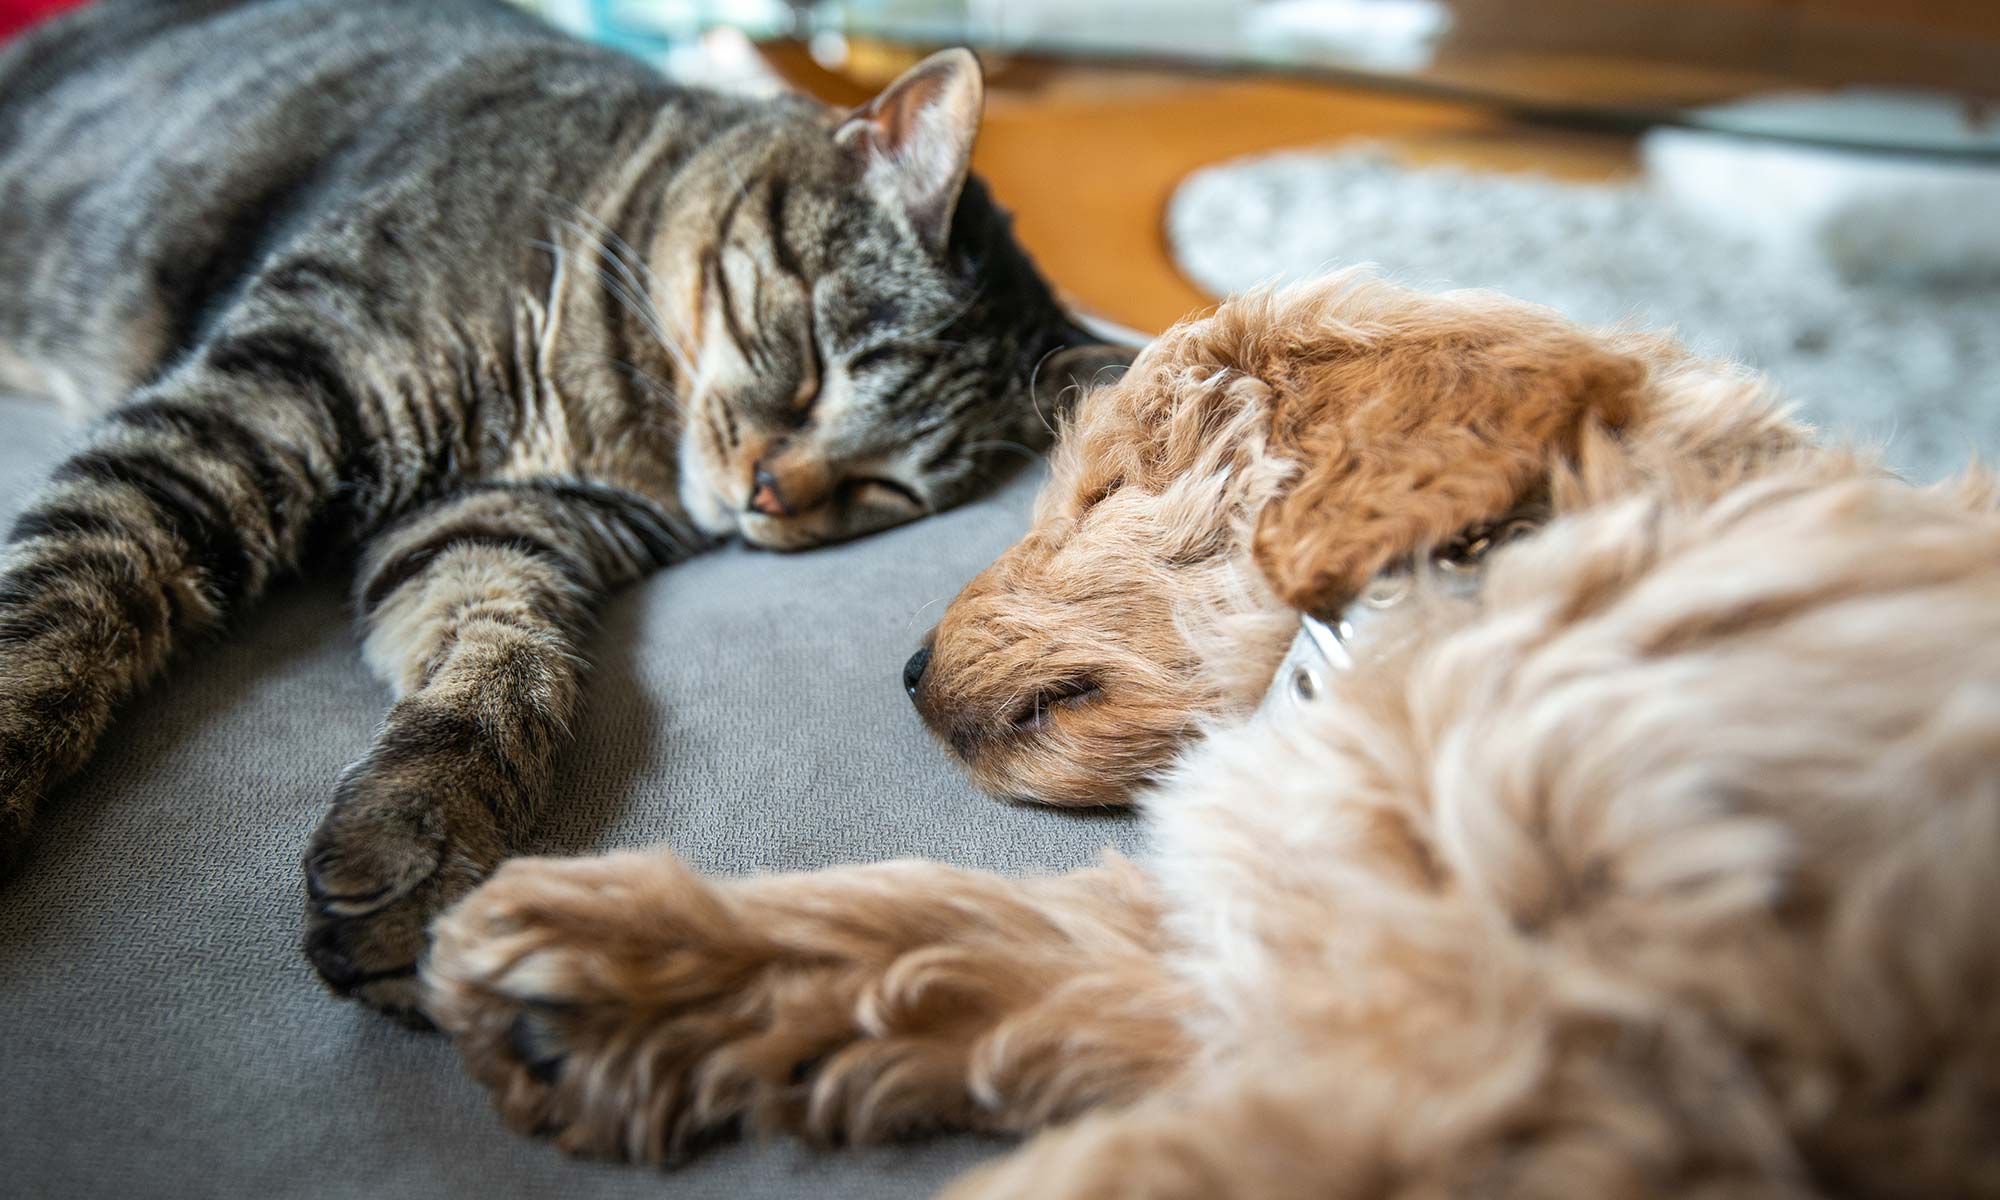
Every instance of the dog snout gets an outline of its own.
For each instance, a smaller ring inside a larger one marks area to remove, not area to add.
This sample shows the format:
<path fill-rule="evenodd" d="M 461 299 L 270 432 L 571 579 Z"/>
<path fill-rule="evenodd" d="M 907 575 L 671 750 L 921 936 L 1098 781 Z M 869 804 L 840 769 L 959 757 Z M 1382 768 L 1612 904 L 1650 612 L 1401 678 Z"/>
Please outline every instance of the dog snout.
<path fill-rule="evenodd" d="M 932 657 L 932 649 L 928 646 L 922 646 L 905 663 L 902 674 L 902 679 L 906 692 L 913 702 L 917 699 L 920 686 Z"/>
<path fill-rule="evenodd" d="M 970 763 L 982 759 L 990 752 L 1010 747 L 1018 750 L 1056 726 L 1064 714 L 1096 703 L 1103 694 L 1096 674 L 1065 676 L 1040 683 L 1032 682 L 1033 671 L 1018 669 L 1004 673 L 1004 689 L 990 694 L 964 688 L 962 678 L 927 680 L 935 674 L 932 649 L 924 646 L 906 663 L 903 675 L 905 688 L 921 717 L 960 759 Z"/>

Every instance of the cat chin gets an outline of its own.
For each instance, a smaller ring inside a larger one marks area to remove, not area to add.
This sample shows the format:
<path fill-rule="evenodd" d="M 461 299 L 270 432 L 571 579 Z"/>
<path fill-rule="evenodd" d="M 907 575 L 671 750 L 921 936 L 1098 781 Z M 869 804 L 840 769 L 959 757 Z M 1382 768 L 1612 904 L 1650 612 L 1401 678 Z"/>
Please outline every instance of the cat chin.
<path fill-rule="evenodd" d="M 759 550 L 784 551 L 801 549 L 813 544 L 809 541 L 786 536 L 784 529 L 779 523 L 767 520 L 740 521 L 738 526 L 743 544 Z"/>
<path fill-rule="evenodd" d="M 682 504 L 693 523 L 700 531 L 717 539 L 725 539 L 740 533 L 741 523 L 736 514 L 721 505 L 713 492 L 698 483 L 683 481 L 680 488 Z"/>

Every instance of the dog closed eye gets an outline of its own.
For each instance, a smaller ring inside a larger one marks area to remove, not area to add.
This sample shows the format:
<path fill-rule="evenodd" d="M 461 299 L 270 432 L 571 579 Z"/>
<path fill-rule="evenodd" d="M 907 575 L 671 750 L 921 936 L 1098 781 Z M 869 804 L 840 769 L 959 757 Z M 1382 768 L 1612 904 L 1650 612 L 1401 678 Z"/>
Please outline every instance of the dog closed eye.
<path fill-rule="evenodd" d="M 1087 703 L 1101 695 L 1101 686 L 1089 676 L 1080 676 L 1043 688 L 1013 711 L 1008 722 L 1015 732 L 1024 733 L 1038 732 L 1050 724 L 1058 710 Z"/>

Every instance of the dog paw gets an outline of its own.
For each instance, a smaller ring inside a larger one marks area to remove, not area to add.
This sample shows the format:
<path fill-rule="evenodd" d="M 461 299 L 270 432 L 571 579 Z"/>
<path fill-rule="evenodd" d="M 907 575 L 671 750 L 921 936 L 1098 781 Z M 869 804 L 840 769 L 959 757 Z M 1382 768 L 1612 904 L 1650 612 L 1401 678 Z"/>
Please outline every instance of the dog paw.
<path fill-rule="evenodd" d="M 785 888 L 790 912 L 812 887 L 813 876 L 710 886 L 667 854 L 619 854 L 590 860 L 515 859 L 437 922 L 424 972 L 427 1014 L 454 1037 L 473 1074 L 492 1090 L 504 1119 L 519 1131 L 552 1136 L 565 1150 L 656 1163 L 672 1161 L 716 1137 L 741 1129 L 795 1131 L 821 1142 L 867 1139 L 928 1124 L 949 1124 L 966 1103 L 963 1054 L 948 1037 L 913 1037 L 873 983 L 879 977 L 834 943 L 789 945 L 777 930 L 783 918 L 761 902 Z"/>
<path fill-rule="evenodd" d="M 491 832 L 470 821 L 453 821 L 451 811 L 417 781 L 378 779 L 363 763 L 350 771 L 336 791 L 336 801 L 313 835 L 302 861 L 308 898 L 304 951 L 323 981 L 336 994 L 361 1001 L 413 1025 L 427 1025 L 419 1006 L 418 968 L 432 918 L 475 887 L 498 857 Z"/>

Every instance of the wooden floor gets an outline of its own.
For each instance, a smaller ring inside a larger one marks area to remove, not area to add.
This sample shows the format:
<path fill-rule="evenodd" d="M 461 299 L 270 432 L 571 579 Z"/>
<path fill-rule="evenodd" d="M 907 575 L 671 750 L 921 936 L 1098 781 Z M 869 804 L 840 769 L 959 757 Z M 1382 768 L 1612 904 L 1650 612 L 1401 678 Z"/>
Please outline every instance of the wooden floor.
<path fill-rule="evenodd" d="M 1000 91 L 991 98 L 974 161 L 1001 201 L 1015 211 L 1019 236 L 1065 293 L 1086 310 L 1145 332 L 1154 332 L 1214 300 L 1181 275 L 1172 260 L 1163 225 L 1168 204 L 1180 181 L 1196 168 L 1244 155 L 1295 147 L 1377 141 L 1410 162 L 1453 162 L 1482 169 L 1537 170 L 1560 177 L 1604 179 L 1633 170 L 1633 150 L 1629 139 L 1541 134 L 1506 125 L 1480 112 L 1440 104 L 1302 84 L 1181 80 L 1156 82 L 1150 87 L 1052 89 L 1022 96 Z"/>
<path fill-rule="evenodd" d="M 1603 180 L 1635 171 L 1631 138 L 1551 133 L 1509 124 L 1488 109 L 1315 83 L 1166 73 L 985 53 L 989 106 L 974 159 L 1047 273 L 1082 307 L 1148 332 L 1212 301 L 1177 272 L 1165 243 L 1162 220 L 1174 188 L 1190 171 L 1230 158 L 1283 148 L 1377 141 L 1411 163 L 1447 162 L 1482 170 L 1539 172 L 1561 178 Z M 1474 94 L 1538 97 L 1587 109 L 1594 104 L 1683 106 L 1828 84 L 1919 85 L 1966 96 L 1969 120 L 1982 120 L 2000 100 L 1990 65 L 2000 59 L 2000 0 L 1451 0 L 1452 23 L 1427 71 Z M 823 68 L 797 43 L 763 47 L 780 75 L 834 103 L 859 104 L 921 56 L 921 48 L 862 38 L 844 39 L 838 73 Z"/>
<path fill-rule="evenodd" d="M 1172 260 L 1163 229 L 1167 205 L 1179 181 L 1199 167 L 1244 155 L 1287 148 L 1376 141 L 1411 163 L 1450 162 L 1478 169 L 1535 171 L 1561 178 L 1603 180 L 1635 171 L 1633 142 L 1617 136 L 1557 133 L 1514 126 L 1480 109 L 1314 84 L 1097 70 L 1051 69 L 1015 63 L 990 72 L 987 110 L 974 164 L 1015 218 L 1019 237 L 1072 303 L 1089 312 L 1149 334 L 1214 301 L 1181 274 Z M 766 50 L 783 75 L 834 103 L 857 104 L 873 89 L 817 69 L 805 55 Z"/>

